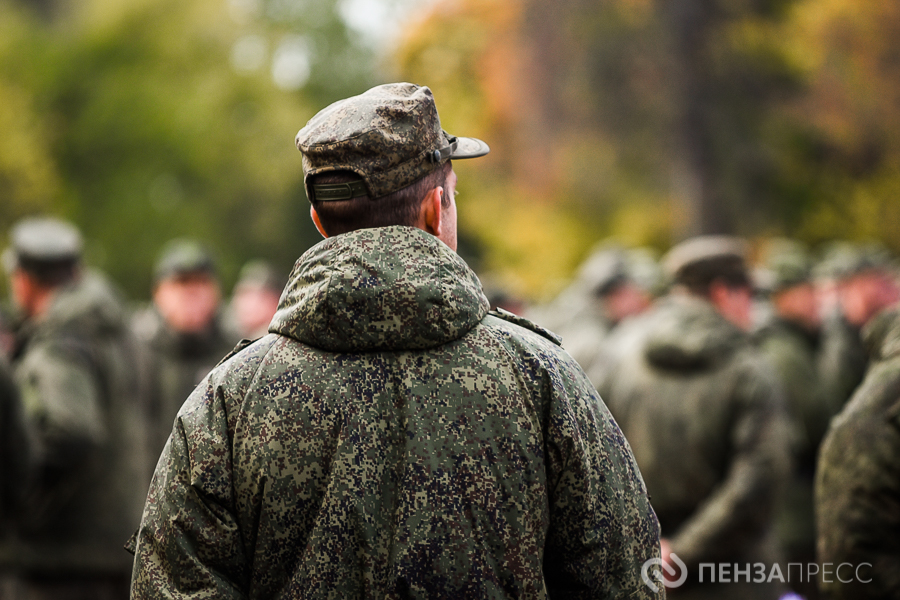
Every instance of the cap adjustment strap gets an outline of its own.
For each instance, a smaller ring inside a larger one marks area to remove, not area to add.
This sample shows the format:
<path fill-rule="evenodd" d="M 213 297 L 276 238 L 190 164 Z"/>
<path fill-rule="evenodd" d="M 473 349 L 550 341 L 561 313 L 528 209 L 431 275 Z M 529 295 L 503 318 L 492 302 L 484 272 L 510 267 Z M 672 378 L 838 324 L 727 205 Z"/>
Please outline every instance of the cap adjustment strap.
<path fill-rule="evenodd" d="M 349 200 L 356 197 L 365 196 L 369 193 L 364 181 L 359 180 L 351 182 L 345 183 L 321 184 L 313 185 L 312 188 L 315 201 L 334 201 Z"/>
<path fill-rule="evenodd" d="M 450 137 L 448 141 L 450 142 L 448 146 L 432 152 L 430 156 L 431 163 L 439 163 L 450 158 L 457 148 L 458 142 L 456 137 Z"/>

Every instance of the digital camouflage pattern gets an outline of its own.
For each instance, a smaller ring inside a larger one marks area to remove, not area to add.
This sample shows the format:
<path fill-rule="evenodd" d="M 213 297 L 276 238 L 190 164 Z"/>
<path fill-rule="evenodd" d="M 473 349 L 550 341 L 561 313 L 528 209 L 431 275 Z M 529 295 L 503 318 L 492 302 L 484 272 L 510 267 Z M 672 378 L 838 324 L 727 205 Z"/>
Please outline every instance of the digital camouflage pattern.
<path fill-rule="evenodd" d="M 659 518 L 662 537 L 670 541 L 672 550 L 688 566 L 689 580 L 677 592 L 679 598 L 779 598 L 778 588 L 764 584 L 698 584 L 699 563 L 772 563 L 776 560 L 771 537 L 772 521 L 789 468 L 789 450 L 780 389 L 774 374 L 751 345 L 749 336 L 724 319 L 708 301 L 685 295 L 673 295 L 660 300 L 651 312 L 623 325 L 614 335 L 610 345 L 616 349 L 615 361 L 596 375 L 599 390 L 631 445 Z"/>
<path fill-rule="evenodd" d="M 479 157 L 490 151 L 486 143 L 477 139 L 451 136 L 442 130 L 432 93 L 429 88 L 408 83 L 394 83 L 375 87 L 360 95 L 338 101 L 317 113 L 297 135 L 295 141 L 303 156 L 302 163 L 305 177 L 328 171 L 344 170 L 356 173 L 365 181 L 371 199 L 379 198 L 406 187 L 434 170 L 446 160 Z M 314 198 L 307 184 L 307 198 Z M 439 152 L 440 160 L 434 160 L 434 151 Z"/>
<path fill-rule="evenodd" d="M 863 331 L 872 362 L 863 382 L 845 408 L 833 421 L 822 447 L 816 479 L 816 511 L 818 527 L 818 555 L 820 561 L 835 564 L 850 563 L 855 571 L 851 577 L 846 566 L 840 576 L 844 583 L 832 577 L 830 582 L 820 582 L 820 588 L 826 598 L 837 600 L 883 599 L 900 597 L 900 471 L 900 310 L 895 309 L 878 315 Z M 860 568 L 858 579 L 855 568 L 866 563 L 872 566 Z"/>
<path fill-rule="evenodd" d="M 88 273 L 56 291 L 48 311 L 19 329 L 13 365 L 33 452 L 32 476 L 22 483 L 26 497 L 16 519 L 18 544 L 12 557 L 19 572 L 50 577 L 86 577 L 127 573 L 130 560 L 121 545 L 139 519 L 145 482 L 141 475 L 141 430 L 138 420 L 133 338 L 128 333 L 123 307 L 107 281 L 95 273 Z"/>
<path fill-rule="evenodd" d="M 587 598 L 655 598 L 639 577 L 644 561 L 659 555 L 657 522 L 625 439 L 581 370 L 551 338 L 532 324 L 507 314 L 490 313 L 478 279 L 455 253 L 430 234 L 406 226 L 362 230 L 328 238 L 298 260 L 269 334 L 224 361 L 192 395 L 182 409 L 153 481 L 137 539 L 132 598 L 390 598 L 413 597 L 546 598 L 558 594 Z"/>

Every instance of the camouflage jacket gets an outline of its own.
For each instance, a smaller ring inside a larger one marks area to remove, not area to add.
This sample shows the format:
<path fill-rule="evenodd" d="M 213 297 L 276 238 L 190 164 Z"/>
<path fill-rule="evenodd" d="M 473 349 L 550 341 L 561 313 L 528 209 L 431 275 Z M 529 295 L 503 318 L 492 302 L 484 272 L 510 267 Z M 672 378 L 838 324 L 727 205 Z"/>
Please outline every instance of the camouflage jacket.
<path fill-rule="evenodd" d="M 870 351 L 871 365 L 862 383 L 845 408 L 834 420 L 822 446 L 816 480 L 816 514 L 818 526 L 818 557 L 821 562 L 836 565 L 851 564 L 820 584 L 826 598 L 859 600 L 900 597 L 900 452 L 900 309 L 878 315 L 865 329 L 865 338 Z"/>
<path fill-rule="evenodd" d="M 827 428 L 837 401 L 826 396 L 827 391 L 818 372 L 817 358 L 819 347 L 819 337 L 798 323 L 773 316 L 756 334 L 755 338 L 762 353 L 775 370 L 783 386 L 790 427 L 791 441 L 794 459 L 794 471 L 787 486 L 784 506 L 778 517 L 776 527 L 779 539 L 788 559 L 802 556 L 808 563 L 815 554 L 815 528 L 813 510 L 813 478 L 819 446 Z"/>
<path fill-rule="evenodd" d="M 695 579 L 701 562 L 753 563 L 759 561 L 772 565 L 770 528 L 790 462 L 781 391 L 773 372 L 751 345 L 749 337 L 721 317 L 708 302 L 690 297 L 672 296 L 659 301 L 651 312 L 621 326 L 614 342 L 618 355 L 599 383 L 601 393 L 629 441 L 652 498 L 663 534 Z M 757 590 L 766 598 L 764 584 Z"/>
<path fill-rule="evenodd" d="M 148 428 L 148 446 L 149 472 L 153 470 L 171 431 L 177 413 L 187 397 L 217 363 L 233 349 L 240 338 L 222 325 L 222 319 L 217 317 L 206 331 L 195 335 L 180 334 L 169 328 L 157 310 L 151 306 L 137 312 L 131 320 L 131 327 L 139 342 L 140 375 L 143 389 L 143 409 Z"/>
<path fill-rule="evenodd" d="M 182 407 L 153 481 L 136 542 L 132 598 L 373 598 L 428 597 L 541 598 L 564 592 L 583 598 L 655 598 L 640 579 L 642 563 L 658 554 L 658 526 L 639 473 L 620 430 L 576 363 L 534 326 L 509 315 L 491 315 L 478 279 L 455 253 L 429 234 L 407 226 L 362 230 L 324 240 L 298 259 L 269 334 L 222 362 Z"/>
<path fill-rule="evenodd" d="M 135 382 L 135 344 L 128 331 L 122 304 L 107 282 L 96 274 L 89 274 L 57 292 L 47 313 L 27 323 L 20 331 L 13 363 L 15 379 L 21 393 L 24 419 L 32 441 L 33 463 L 22 511 L 17 515 L 18 543 L 14 558 L 21 570 L 49 574 L 128 573 L 129 557 L 122 549 L 122 535 L 127 536 L 139 520 L 145 483 L 141 476 L 140 453 L 142 445 Z"/>

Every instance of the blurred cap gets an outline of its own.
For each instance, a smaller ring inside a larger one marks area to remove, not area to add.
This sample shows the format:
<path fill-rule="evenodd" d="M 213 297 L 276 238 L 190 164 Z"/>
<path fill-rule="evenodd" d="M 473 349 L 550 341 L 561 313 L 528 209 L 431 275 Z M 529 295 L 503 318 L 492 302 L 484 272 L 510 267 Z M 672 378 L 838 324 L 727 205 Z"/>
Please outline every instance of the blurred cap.
<path fill-rule="evenodd" d="M 770 292 L 777 292 L 809 281 L 812 273 L 812 258 L 806 247 L 800 242 L 783 238 L 777 238 L 765 243 L 760 260 L 760 266 L 765 276 L 764 285 Z"/>
<path fill-rule="evenodd" d="M 599 296 L 607 295 L 614 290 L 616 286 L 628 279 L 628 275 L 625 252 L 621 248 L 604 245 L 591 253 L 580 268 L 577 277 L 578 281 L 582 282 L 593 293 Z"/>
<path fill-rule="evenodd" d="M 190 239 L 175 239 L 167 243 L 161 251 L 157 260 L 154 271 L 154 281 L 158 282 L 168 278 L 187 274 L 204 273 L 215 276 L 216 268 L 214 260 L 210 252 L 198 241 Z"/>
<path fill-rule="evenodd" d="M 280 293 L 286 283 L 285 279 L 278 270 L 273 267 L 270 263 L 264 260 L 253 260 L 246 263 L 241 270 L 235 288 L 246 286 L 271 289 Z"/>
<path fill-rule="evenodd" d="M 835 241 L 826 246 L 818 263 L 814 268 L 813 273 L 816 278 L 840 280 L 853 276 L 866 271 L 893 268 L 891 255 L 884 247 L 876 243 L 861 244 L 845 241 Z"/>
<path fill-rule="evenodd" d="M 2 259 L 4 268 L 8 273 L 28 263 L 37 263 L 42 264 L 75 261 L 80 260 L 83 249 L 83 239 L 78 229 L 71 223 L 50 217 L 31 217 L 19 221 L 13 228 L 10 235 L 10 246 L 4 251 Z"/>
<path fill-rule="evenodd" d="M 751 283 L 746 263 L 747 245 L 742 239 L 730 236 L 710 235 L 691 238 L 673 247 L 662 259 L 663 272 L 672 283 L 693 287 L 706 285 L 718 278 L 724 278 L 734 282 L 742 282 Z"/>
<path fill-rule="evenodd" d="M 295 141 L 303 156 L 302 162 L 308 199 L 322 201 L 345 200 L 364 195 L 376 199 L 406 187 L 433 171 L 448 160 L 480 157 L 490 152 L 488 145 L 479 139 L 452 136 L 442 130 L 431 89 L 404 82 L 378 86 L 360 95 L 336 102 L 319 112 L 297 134 Z M 350 171 L 361 176 L 361 182 L 309 185 L 309 176 L 330 171 Z"/>

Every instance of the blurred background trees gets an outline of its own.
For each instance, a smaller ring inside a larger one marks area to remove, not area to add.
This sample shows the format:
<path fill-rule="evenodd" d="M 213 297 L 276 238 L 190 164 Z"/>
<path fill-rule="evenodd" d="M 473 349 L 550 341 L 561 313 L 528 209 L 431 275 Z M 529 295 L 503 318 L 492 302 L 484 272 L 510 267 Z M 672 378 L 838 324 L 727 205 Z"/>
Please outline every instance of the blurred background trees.
<path fill-rule="evenodd" d="M 900 127 L 900 6 L 887 0 L 589 0 L 143 0 L 0 0 L 0 195 L 0 242 L 17 217 L 47 211 L 75 220 L 89 240 L 89 262 L 108 271 L 133 298 L 146 297 L 154 255 L 169 238 L 192 234 L 214 247 L 228 284 L 246 259 L 264 257 L 286 270 L 319 237 L 310 225 L 293 135 L 321 106 L 381 82 L 402 79 L 432 87 L 447 131 L 485 138 L 493 152 L 483 160 L 460 163 L 460 219 L 466 254 L 481 270 L 519 294 L 541 299 L 558 290 L 595 241 L 609 237 L 662 250 L 688 234 L 732 231 L 746 236 L 789 235 L 814 243 L 836 238 L 879 240 L 900 251 Z"/>

